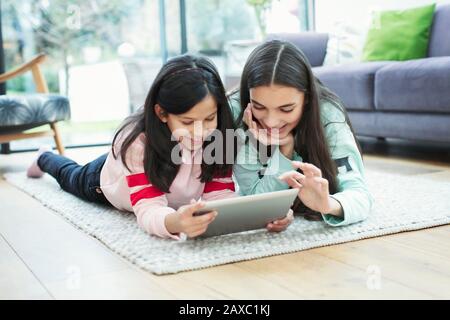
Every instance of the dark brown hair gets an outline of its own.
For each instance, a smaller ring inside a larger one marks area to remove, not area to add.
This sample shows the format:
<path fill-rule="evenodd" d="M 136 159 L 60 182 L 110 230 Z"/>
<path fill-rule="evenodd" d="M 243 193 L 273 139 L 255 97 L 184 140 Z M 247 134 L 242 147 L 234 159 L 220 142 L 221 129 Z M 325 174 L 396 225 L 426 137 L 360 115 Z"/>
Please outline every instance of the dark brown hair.
<path fill-rule="evenodd" d="M 311 163 L 321 169 L 323 178 L 328 179 L 330 194 L 338 192 L 337 177 L 337 168 L 331 156 L 323 127 L 331 123 L 322 124 L 320 113 L 320 103 L 326 100 L 332 103 L 345 117 L 345 121 L 352 128 L 347 114 L 340 99 L 328 89 L 313 75 L 310 64 L 303 52 L 290 42 L 273 40 L 262 44 L 253 51 L 246 62 L 242 75 L 240 86 L 240 98 L 241 112 L 238 123 L 242 123 L 243 113 L 250 100 L 250 89 L 261 86 L 268 86 L 274 84 L 296 88 L 305 93 L 305 103 L 302 117 L 294 132 L 295 136 L 294 148 L 297 153 L 301 155 L 304 161 Z M 312 211 L 302 205 L 298 198 L 293 208 L 299 211 Z"/>
<path fill-rule="evenodd" d="M 192 55 L 182 55 L 169 60 L 161 69 L 157 75 L 150 89 L 143 107 L 125 120 L 115 135 L 113 141 L 113 155 L 117 158 L 114 148 L 115 143 L 120 134 L 129 129 L 121 144 L 120 153 L 122 163 L 129 169 L 126 159 L 126 154 L 129 147 L 141 133 L 145 133 L 146 140 L 143 163 L 146 176 L 150 182 L 163 192 L 168 193 L 171 185 L 179 170 L 179 165 L 171 161 L 171 152 L 178 142 L 171 139 L 171 133 L 166 123 L 162 122 L 155 112 L 154 107 L 158 103 L 167 114 L 181 114 L 186 112 L 201 101 L 209 94 L 213 97 L 218 106 L 217 117 L 218 121 L 217 128 L 226 140 L 225 129 L 234 129 L 233 119 L 223 85 L 218 72 L 212 62 L 206 58 Z M 225 158 L 212 164 L 206 164 L 203 160 L 200 181 L 205 182 L 211 181 L 214 175 L 224 175 L 231 171 L 232 163 L 227 163 L 225 159 L 227 152 L 236 152 L 232 150 L 227 150 L 227 144 L 225 140 L 221 154 Z M 203 147 L 214 142 L 214 137 L 209 141 L 205 141 Z"/>

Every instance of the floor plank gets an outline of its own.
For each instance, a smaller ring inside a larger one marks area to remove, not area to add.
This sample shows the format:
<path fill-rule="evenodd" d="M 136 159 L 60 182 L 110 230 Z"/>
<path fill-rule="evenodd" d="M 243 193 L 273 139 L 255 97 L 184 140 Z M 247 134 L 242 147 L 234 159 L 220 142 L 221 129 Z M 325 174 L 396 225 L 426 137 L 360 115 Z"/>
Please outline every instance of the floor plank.
<path fill-rule="evenodd" d="M 58 282 L 51 282 L 46 284 L 50 292 L 58 299 L 131 299 L 135 300 L 140 299 L 150 299 L 154 300 L 167 299 L 175 299 L 176 295 L 168 291 L 158 284 L 153 280 L 154 276 L 146 274 L 142 271 L 132 267 L 116 271 L 105 272 L 87 276 L 77 277 Z"/>
<path fill-rule="evenodd" d="M 0 202 L 4 204 L 0 216 L 0 232 L 19 255 L 23 258 L 42 282 L 65 280 L 72 269 L 78 268 L 83 275 L 87 275 L 124 269 L 129 266 L 113 253 L 105 248 L 102 244 L 71 225 L 62 218 L 43 206 L 39 202 L 5 182 L 0 182 L 1 189 Z M 17 199 L 13 203 L 10 199 Z"/>
<path fill-rule="evenodd" d="M 52 296 L 29 269 L 26 265 L 14 251 L 1 235 L 0 237 L 0 299 L 52 299 Z"/>
<path fill-rule="evenodd" d="M 0 235 L 0 298 L 52 299 L 221 299 L 272 299 L 351 298 L 355 299 L 438 298 L 450 298 L 450 226 L 446 226 L 392 235 L 283 255 L 225 265 L 172 275 L 157 276 L 141 270 L 113 253 L 101 243 L 76 228 L 31 197 L 13 187 L 0 178 Z M 392 172 L 408 176 L 424 175 L 437 181 L 450 181 L 450 166 L 448 162 L 372 154 L 363 158 L 368 168 L 382 172 Z M 0 173 L 23 171 L 32 160 L 33 152 L 0 156 Z M 68 149 L 68 155 L 81 163 L 87 162 L 107 151 L 107 147 L 96 148 Z"/>
<path fill-rule="evenodd" d="M 320 253 L 320 248 L 309 250 L 291 254 L 262 259 L 244 263 L 242 263 L 242 267 L 248 269 L 266 279 L 295 291 L 299 297 L 306 297 L 309 299 L 394 299 L 399 297 L 415 299 L 419 298 L 424 299 L 433 298 L 425 292 L 409 287 L 390 279 L 381 279 L 381 284 L 380 288 L 368 285 L 369 275 L 366 269 L 362 269 L 332 258 Z M 334 250 L 339 252 L 340 248 L 336 245 Z"/>
<path fill-rule="evenodd" d="M 186 299 L 198 298 L 233 299 L 295 299 L 306 298 L 299 295 L 296 291 L 273 282 L 268 279 L 259 276 L 250 270 L 247 270 L 240 267 L 240 263 L 234 263 L 205 269 L 181 273 L 179 274 L 162 276 L 157 279 L 161 284 L 176 292 L 177 298 Z"/>
<path fill-rule="evenodd" d="M 438 255 L 429 253 L 423 250 L 418 250 L 414 248 L 409 248 L 397 243 L 395 240 L 386 240 L 384 236 L 383 238 L 359 241 L 336 246 L 332 246 L 318 249 L 316 252 L 329 258 L 359 269 L 364 272 L 370 273 L 370 269 L 380 273 L 381 286 L 384 287 L 385 281 L 395 281 L 396 283 L 421 293 L 424 297 L 427 296 L 434 298 L 443 299 L 450 296 L 450 256 L 442 252 Z M 386 294 L 393 294 L 400 298 L 401 295 L 391 290 L 381 290 Z M 409 232 L 408 238 L 413 238 L 417 232 Z M 427 246 L 424 243 L 422 247 Z"/>

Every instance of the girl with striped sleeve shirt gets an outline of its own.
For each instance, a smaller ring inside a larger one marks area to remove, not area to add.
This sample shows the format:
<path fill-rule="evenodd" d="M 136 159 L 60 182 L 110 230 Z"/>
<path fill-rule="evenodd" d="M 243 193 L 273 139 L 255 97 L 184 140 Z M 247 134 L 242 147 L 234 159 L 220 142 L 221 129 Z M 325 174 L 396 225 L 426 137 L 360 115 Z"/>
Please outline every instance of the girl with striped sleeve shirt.
<path fill-rule="evenodd" d="M 54 154 L 47 149 L 41 148 L 35 161 L 28 170 L 28 176 L 38 178 L 46 172 L 55 178 L 63 189 L 87 201 L 111 205 L 120 210 L 131 211 L 136 215 L 139 226 L 150 234 L 165 238 L 179 239 L 182 234 L 192 238 L 203 234 L 218 213 L 213 211 L 197 217 L 193 213 L 204 206 L 204 201 L 227 198 L 236 196 L 232 176 L 232 163 L 227 163 L 224 159 L 229 152 L 226 141 L 221 144 L 223 159 L 217 159 L 211 164 L 205 162 L 203 151 L 211 142 L 210 134 L 217 129 L 226 140 L 225 129 L 233 129 L 233 119 L 222 82 L 214 65 L 207 59 L 189 55 L 174 58 L 166 63 L 159 72 L 151 87 L 143 108 L 127 119 L 115 135 L 111 151 L 97 159 L 83 166 L 65 157 Z"/>

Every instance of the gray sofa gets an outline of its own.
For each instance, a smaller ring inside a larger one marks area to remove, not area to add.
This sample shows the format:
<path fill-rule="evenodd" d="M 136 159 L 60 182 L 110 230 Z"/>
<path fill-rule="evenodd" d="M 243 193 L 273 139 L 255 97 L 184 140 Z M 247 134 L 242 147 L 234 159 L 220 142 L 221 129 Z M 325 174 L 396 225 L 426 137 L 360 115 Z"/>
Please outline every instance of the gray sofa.
<path fill-rule="evenodd" d="M 450 5 L 441 5 L 436 8 L 431 32 L 427 58 L 400 62 L 392 61 L 363 62 L 334 66 L 322 66 L 325 57 L 328 38 L 328 34 L 312 33 L 286 34 L 278 34 L 270 35 L 268 39 L 279 38 L 293 42 L 305 53 L 313 67 L 313 71 L 320 80 L 340 97 L 344 102 L 357 135 L 384 138 L 395 138 L 450 143 Z"/>

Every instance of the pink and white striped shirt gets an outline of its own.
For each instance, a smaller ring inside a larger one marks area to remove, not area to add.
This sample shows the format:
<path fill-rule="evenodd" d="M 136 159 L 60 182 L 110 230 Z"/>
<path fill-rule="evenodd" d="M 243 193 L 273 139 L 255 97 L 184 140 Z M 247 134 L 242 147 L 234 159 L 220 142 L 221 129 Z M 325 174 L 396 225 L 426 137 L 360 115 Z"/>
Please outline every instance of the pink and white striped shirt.
<path fill-rule="evenodd" d="M 232 173 L 223 177 L 214 177 L 211 182 L 204 183 L 200 182 L 202 149 L 192 152 L 182 147 L 182 163 L 176 176 L 170 187 L 170 193 L 164 193 L 148 181 L 144 171 L 144 151 L 146 140 L 145 134 L 141 133 L 130 146 L 126 154 L 126 161 L 130 170 L 123 165 L 120 155 L 121 138 L 117 140 L 115 147 L 117 158 L 116 160 L 110 150 L 101 172 L 100 183 L 104 195 L 113 206 L 120 210 L 134 212 L 140 227 L 150 234 L 165 238 L 180 239 L 180 235 L 169 233 L 165 225 L 165 217 L 170 213 L 174 212 L 181 206 L 189 203 L 191 199 L 201 199 L 205 201 L 235 197 L 236 196 L 234 183 L 232 179 Z"/>

